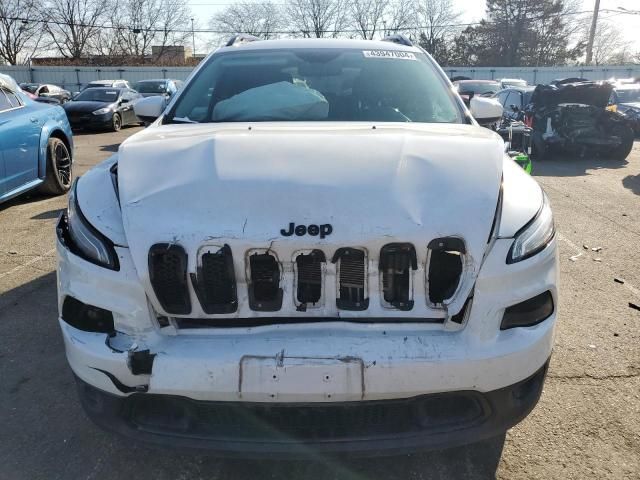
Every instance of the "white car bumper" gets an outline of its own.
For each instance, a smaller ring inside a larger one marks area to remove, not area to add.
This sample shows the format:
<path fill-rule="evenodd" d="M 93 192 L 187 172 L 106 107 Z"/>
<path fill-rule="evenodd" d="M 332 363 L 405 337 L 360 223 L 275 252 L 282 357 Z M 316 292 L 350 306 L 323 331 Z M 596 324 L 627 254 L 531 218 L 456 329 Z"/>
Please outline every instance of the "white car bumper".
<path fill-rule="evenodd" d="M 124 405 L 142 397 L 165 399 L 180 397 L 191 410 L 196 405 L 233 405 L 287 407 L 295 405 L 315 406 L 380 405 L 417 398 L 438 398 L 439 393 L 456 392 L 479 399 L 483 429 L 456 437 L 438 438 L 436 445 L 462 443 L 506 429 L 527 415 L 537 401 L 552 348 L 556 313 L 535 326 L 499 330 L 505 308 L 549 290 L 557 306 L 557 255 L 555 239 L 542 253 L 511 266 L 504 262 L 512 240 L 497 240 L 485 261 L 475 286 L 472 306 L 462 329 L 451 331 L 439 324 L 375 324 L 336 322 L 264 326 L 254 328 L 176 331 L 166 334 L 158 328 L 126 248 L 117 248 L 121 266 L 118 272 L 102 269 L 75 256 L 59 241 L 58 287 L 60 306 L 67 295 L 114 313 L 117 335 L 80 331 L 59 318 L 69 363 L 80 382 L 84 407 L 98 423 L 110 413 L 137 410 Z M 105 423 L 108 428 L 160 438 L 173 437 L 172 428 L 182 428 L 194 421 L 182 418 L 166 432 L 160 425 L 149 429 L 129 419 L 117 428 L 112 419 Z M 535 390 L 527 387 L 525 402 L 506 408 L 502 402 L 525 394 L 514 393 L 523 380 L 536 378 Z M 213 448 L 237 450 L 226 439 Z M 354 450 L 369 449 L 366 442 Z M 430 444 L 424 439 L 415 446 Z M 201 418 L 192 412 L 186 417 Z M 388 450 L 379 444 L 374 448 Z M 154 410 L 146 405 L 144 411 Z"/>

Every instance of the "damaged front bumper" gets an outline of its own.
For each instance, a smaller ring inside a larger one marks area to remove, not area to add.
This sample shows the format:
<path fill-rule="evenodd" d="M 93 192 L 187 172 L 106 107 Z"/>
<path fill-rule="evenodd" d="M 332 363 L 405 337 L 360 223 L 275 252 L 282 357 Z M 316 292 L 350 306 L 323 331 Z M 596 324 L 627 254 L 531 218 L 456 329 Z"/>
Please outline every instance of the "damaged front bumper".
<path fill-rule="evenodd" d="M 385 451 L 391 453 L 422 448 L 452 446 L 499 434 L 526 416 L 538 400 L 553 342 L 556 312 L 536 326 L 499 330 L 505 308 L 549 290 L 557 306 L 557 252 L 555 240 L 536 256 L 509 266 L 504 263 L 513 240 L 497 239 L 476 280 L 472 305 L 461 327 L 451 331 L 441 324 L 402 323 L 392 319 L 387 323 L 352 323 L 342 319 L 321 323 L 278 324 L 251 328 L 161 329 L 139 281 L 128 248 L 116 247 L 121 270 L 108 270 L 84 261 L 58 242 L 58 287 L 60 308 L 67 297 L 113 312 L 115 333 L 85 332 L 59 319 L 70 366 L 79 381 L 82 403 L 89 414 L 100 426 L 142 439 L 172 445 L 197 446 L 244 454 L 266 452 L 289 454 L 293 448 L 335 451 Z M 328 417 L 339 423 L 330 428 Z"/>
<path fill-rule="evenodd" d="M 491 392 L 464 391 L 425 395 L 406 399 L 310 404 L 306 403 L 250 403 L 197 401 L 184 397 L 138 393 L 125 397 L 108 394 L 78 379 L 77 384 L 82 405 L 91 419 L 104 429 L 141 441 L 176 448 L 209 449 L 221 455 L 272 457 L 312 456 L 324 453 L 358 455 L 391 455 L 423 450 L 448 448 L 498 436 L 527 416 L 540 397 L 548 365 L 546 362 L 537 372 L 521 382 Z"/>

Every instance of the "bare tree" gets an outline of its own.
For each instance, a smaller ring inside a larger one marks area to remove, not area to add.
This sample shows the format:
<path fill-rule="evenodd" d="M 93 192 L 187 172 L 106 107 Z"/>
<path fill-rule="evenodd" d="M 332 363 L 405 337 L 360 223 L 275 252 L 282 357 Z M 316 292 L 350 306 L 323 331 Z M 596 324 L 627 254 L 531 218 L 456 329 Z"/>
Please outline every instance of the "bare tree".
<path fill-rule="evenodd" d="M 389 0 L 352 0 L 349 5 L 349 11 L 354 30 L 364 39 L 373 39 L 378 31 L 383 29 L 385 14 L 389 5 Z"/>
<path fill-rule="evenodd" d="M 167 46 L 174 44 L 183 44 L 189 35 L 190 10 L 184 0 L 123 0 L 120 9 L 120 16 L 115 23 L 117 27 L 118 43 L 123 54 L 138 57 L 144 60 L 145 54 L 150 53 L 152 46 L 159 47 L 158 56 L 162 56 Z"/>
<path fill-rule="evenodd" d="M 598 24 L 595 34 L 593 47 L 592 60 L 595 65 L 600 65 L 610 63 L 624 63 L 623 59 L 625 58 L 624 52 L 629 48 L 631 44 L 615 26 L 607 21 L 601 20 Z"/>
<path fill-rule="evenodd" d="M 417 16 L 417 2 L 414 0 L 391 0 L 388 5 L 384 21 L 383 20 L 384 30 L 383 34 L 386 35 L 393 33 L 407 33 L 415 25 Z"/>
<path fill-rule="evenodd" d="M 106 16 L 111 9 L 109 0 L 50 0 L 47 6 L 46 13 L 49 21 L 44 26 L 55 47 L 64 58 L 78 59 L 87 54 L 89 48 L 90 40 L 98 34 L 103 26 L 102 23 L 107 21 Z"/>
<path fill-rule="evenodd" d="M 0 58 L 12 65 L 27 61 L 38 47 L 42 39 L 42 25 L 38 21 L 41 17 L 39 3 L 35 0 L 0 0 Z"/>
<path fill-rule="evenodd" d="M 318 38 L 330 36 L 335 37 L 339 35 L 345 28 L 348 24 L 348 16 L 346 10 L 345 0 L 288 0 L 286 7 L 286 11 L 289 22 L 293 29 L 299 32 L 305 37 L 314 37 Z"/>
<path fill-rule="evenodd" d="M 244 1 L 229 5 L 223 10 L 212 17 L 210 21 L 210 28 L 218 33 L 221 38 L 225 38 L 234 33 L 244 33 L 265 39 L 276 38 L 278 30 L 282 28 L 284 24 L 282 13 L 278 6 L 269 1 L 262 3 L 253 3 Z"/>
<path fill-rule="evenodd" d="M 419 32 L 421 33 L 422 45 L 427 51 L 434 52 L 461 31 L 461 28 L 455 25 L 460 21 L 461 12 L 455 11 L 452 0 L 419 0 L 417 6 L 417 20 L 419 23 Z"/>

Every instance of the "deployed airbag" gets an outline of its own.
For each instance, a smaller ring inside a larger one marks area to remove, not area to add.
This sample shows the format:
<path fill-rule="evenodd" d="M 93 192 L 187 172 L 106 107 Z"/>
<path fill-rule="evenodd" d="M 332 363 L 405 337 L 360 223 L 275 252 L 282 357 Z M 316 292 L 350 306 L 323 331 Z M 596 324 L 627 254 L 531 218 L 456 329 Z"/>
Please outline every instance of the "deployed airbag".
<path fill-rule="evenodd" d="M 324 120 L 328 117 L 329 105 L 323 94 L 304 85 L 282 81 L 249 89 L 220 102 L 214 107 L 212 121 L 311 121 Z"/>

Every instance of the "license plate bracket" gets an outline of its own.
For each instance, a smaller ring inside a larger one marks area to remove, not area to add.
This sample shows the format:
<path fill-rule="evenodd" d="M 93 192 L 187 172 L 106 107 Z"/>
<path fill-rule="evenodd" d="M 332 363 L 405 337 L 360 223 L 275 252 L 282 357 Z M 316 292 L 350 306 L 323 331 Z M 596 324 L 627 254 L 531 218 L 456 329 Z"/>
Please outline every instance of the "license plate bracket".
<path fill-rule="evenodd" d="M 238 395 L 245 401 L 268 402 L 330 402 L 363 400 L 365 391 L 364 382 L 364 363 L 362 359 L 353 357 L 316 357 L 286 356 L 281 353 L 274 356 L 260 356 L 246 355 L 241 358 L 239 368 Z"/>

